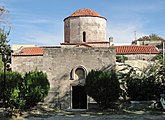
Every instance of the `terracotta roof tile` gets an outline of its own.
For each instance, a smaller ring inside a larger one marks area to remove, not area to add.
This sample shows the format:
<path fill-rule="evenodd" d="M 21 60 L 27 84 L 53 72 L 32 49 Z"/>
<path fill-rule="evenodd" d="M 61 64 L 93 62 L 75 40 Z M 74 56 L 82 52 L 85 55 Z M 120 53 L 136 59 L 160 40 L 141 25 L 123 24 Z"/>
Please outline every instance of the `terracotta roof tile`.
<path fill-rule="evenodd" d="M 80 9 L 76 11 L 72 14 L 70 15 L 73 16 L 100 16 L 97 12 L 89 9 L 87 9 L 83 8 L 85 9 Z"/>
<path fill-rule="evenodd" d="M 29 56 L 33 55 L 31 56 L 36 55 L 43 55 L 43 48 L 41 47 L 25 47 L 20 50 L 22 51 L 18 51 L 20 52 L 13 54 L 15 55 L 19 55 L 22 56 L 20 55 L 24 56 L 28 56 L 29 54 Z"/>
<path fill-rule="evenodd" d="M 154 46 L 146 46 L 148 45 L 144 46 L 139 46 L 132 45 L 128 46 L 114 46 L 116 49 L 116 54 L 155 54 L 159 53 L 158 49 Z"/>
<path fill-rule="evenodd" d="M 158 49 L 154 46 L 137 46 L 131 45 L 129 46 L 114 46 L 116 50 L 116 54 L 157 54 L 159 53 Z M 28 56 L 39 55 L 43 55 L 44 52 L 42 47 L 26 47 L 24 48 L 20 51 L 18 53 L 14 53 L 13 55 Z"/>

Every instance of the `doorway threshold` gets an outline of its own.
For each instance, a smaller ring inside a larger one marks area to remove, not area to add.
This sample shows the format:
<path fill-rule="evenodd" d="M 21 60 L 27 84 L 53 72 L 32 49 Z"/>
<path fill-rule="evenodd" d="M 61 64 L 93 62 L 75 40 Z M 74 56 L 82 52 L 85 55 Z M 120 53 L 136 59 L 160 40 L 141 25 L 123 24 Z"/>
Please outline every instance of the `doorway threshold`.
<path fill-rule="evenodd" d="M 84 112 L 89 110 L 87 109 L 68 109 L 65 111 L 72 112 Z"/>

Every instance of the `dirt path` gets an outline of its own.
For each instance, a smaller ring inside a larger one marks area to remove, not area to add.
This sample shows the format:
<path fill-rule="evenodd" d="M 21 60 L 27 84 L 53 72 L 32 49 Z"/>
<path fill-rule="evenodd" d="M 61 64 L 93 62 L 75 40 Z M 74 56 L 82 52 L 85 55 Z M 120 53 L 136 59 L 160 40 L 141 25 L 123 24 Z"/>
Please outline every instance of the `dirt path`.
<path fill-rule="evenodd" d="M 151 111 L 142 110 L 136 111 L 132 110 L 132 111 L 127 110 L 119 111 L 108 111 L 104 112 L 100 111 L 86 111 L 82 112 L 68 111 L 63 111 L 59 110 L 54 111 L 53 109 L 47 109 L 41 110 L 37 109 L 27 112 L 23 112 L 23 114 L 21 115 L 17 114 L 17 117 L 12 116 L 13 120 L 165 120 L 165 112 L 159 111 L 149 110 Z M 7 119 L 2 116 L 0 114 L 0 119 Z M 1 109 L 0 113 L 2 114 L 3 112 Z"/>
<path fill-rule="evenodd" d="M 24 120 L 165 120 L 165 112 L 158 112 L 144 111 L 146 112 L 142 111 L 135 111 L 137 112 L 125 113 L 114 113 L 112 112 L 108 113 L 110 112 L 104 113 L 100 112 L 96 113 L 88 112 L 81 113 L 83 112 L 78 113 L 80 112 L 74 113 L 76 112 L 62 112 L 58 113 L 55 115 L 52 114 L 51 116 L 34 117 L 29 117 Z"/>
<path fill-rule="evenodd" d="M 165 120 L 165 115 L 110 115 L 94 116 L 87 116 L 76 115 L 72 116 L 54 116 L 46 118 L 41 117 L 43 118 L 38 117 L 40 118 L 36 117 L 31 117 L 27 119 L 30 120 Z"/>

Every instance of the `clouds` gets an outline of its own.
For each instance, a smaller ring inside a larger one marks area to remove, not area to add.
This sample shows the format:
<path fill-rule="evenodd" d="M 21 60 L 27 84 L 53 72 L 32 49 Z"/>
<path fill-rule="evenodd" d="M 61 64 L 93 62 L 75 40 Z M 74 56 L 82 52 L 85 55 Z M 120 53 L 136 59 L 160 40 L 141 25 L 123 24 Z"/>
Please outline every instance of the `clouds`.
<path fill-rule="evenodd" d="M 104 2 L 97 0 L 96 4 L 93 7 L 93 1 L 87 1 L 82 0 L 76 1 L 68 1 L 66 0 L 62 1 L 58 0 L 42 1 L 36 0 L 34 1 L 30 0 L 26 1 L 18 0 L 3 0 L 5 5 L 6 5 L 10 12 L 10 16 L 12 24 L 12 30 L 10 36 L 12 44 L 22 44 L 22 43 L 26 44 L 47 45 L 59 45 L 59 43 L 63 42 L 63 19 L 68 15 L 73 14 L 69 12 L 82 8 L 87 8 L 97 10 L 97 12 L 106 17 L 108 21 L 107 22 L 107 41 L 110 36 L 114 37 L 114 43 L 125 44 L 131 43 L 131 41 L 135 39 L 134 30 L 137 34 L 137 38 L 141 37 L 141 36 L 153 33 L 163 36 L 165 36 L 164 29 L 164 23 L 165 19 L 164 15 L 165 7 L 165 0 L 139 0 L 135 1 L 131 0 L 118 0 L 104 1 Z"/>
<path fill-rule="evenodd" d="M 10 42 L 13 44 L 26 44 L 45 45 L 56 45 L 63 41 L 63 21 L 55 18 L 54 17 L 52 18 L 48 16 L 40 15 L 36 15 L 27 13 L 24 11 L 20 12 L 20 10 L 18 11 L 15 9 L 13 24 L 12 28 L 12 32 L 10 36 L 10 37 L 15 38 Z"/>
<path fill-rule="evenodd" d="M 163 0 L 156 0 L 158 1 L 150 0 L 149 2 L 142 0 L 134 1 L 124 0 L 126 1 L 122 1 L 121 3 L 117 2 L 112 5 L 111 6 L 111 10 L 109 14 L 112 15 L 106 19 L 110 19 L 110 23 L 108 20 L 107 33 L 107 37 L 111 36 L 114 37 L 114 43 L 119 44 L 130 44 L 135 38 L 135 30 L 136 32 L 136 38 L 138 38 L 142 36 L 151 34 L 154 33 L 163 36 L 164 33 L 163 32 L 164 29 L 162 25 L 165 23 L 163 22 L 162 22 L 165 18 L 163 17 L 165 9 L 165 1 Z M 128 2 L 128 1 L 129 1 L 129 5 Z"/>
<path fill-rule="evenodd" d="M 62 23 L 56 23 L 52 21 L 48 20 L 44 20 L 26 21 L 23 20 L 22 22 L 19 22 L 23 24 L 15 24 L 14 29 L 13 27 L 12 34 L 10 35 L 17 36 L 16 39 L 13 40 L 16 42 L 12 42 L 13 44 L 16 43 L 27 44 L 44 45 L 56 45 L 63 41 L 63 31 L 58 29 L 62 29 L 63 28 L 61 24 Z M 61 25 L 61 28 L 59 28 L 59 25 Z M 16 31 L 20 31 L 19 33 Z M 20 42 L 17 42 L 18 41 Z"/>
<path fill-rule="evenodd" d="M 108 27 L 109 29 L 107 30 L 108 34 L 107 32 L 108 37 L 112 36 L 114 39 L 114 43 L 117 44 L 129 44 L 129 46 L 134 39 L 135 41 L 135 37 L 138 38 L 146 34 L 144 33 L 140 33 L 139 30 L 140 32 L 139 28 L 140 29 L 138 25 L 132 24 L 128 24 L 129 23 L 125 24 L 116 24 L 109 27 Z M 135 30 L 136 32 L 136 37 L 135 34 Z"/>
<path fill-rule="evenodd" d="M 61 39 L 58 35 L 52 32 L 38 31 L 34 31 L 36 32 L 26 32 L 21 38 L 25 43 L 29 43 L 37 45 L 56 45 L 56 42 L 60 43 L 60 39 Z M 57 40 L 59 41 L 56 41 Z"/>

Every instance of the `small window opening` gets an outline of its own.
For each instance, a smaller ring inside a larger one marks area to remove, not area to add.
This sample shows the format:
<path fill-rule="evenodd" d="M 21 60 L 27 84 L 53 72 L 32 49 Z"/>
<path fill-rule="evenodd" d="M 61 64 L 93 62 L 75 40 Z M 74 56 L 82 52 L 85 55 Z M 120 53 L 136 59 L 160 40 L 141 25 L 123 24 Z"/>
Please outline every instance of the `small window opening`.
<path fill-rule="evenodd" d="M 86 42 L 86 32 L 83 32 L 83 42 Z"/>

